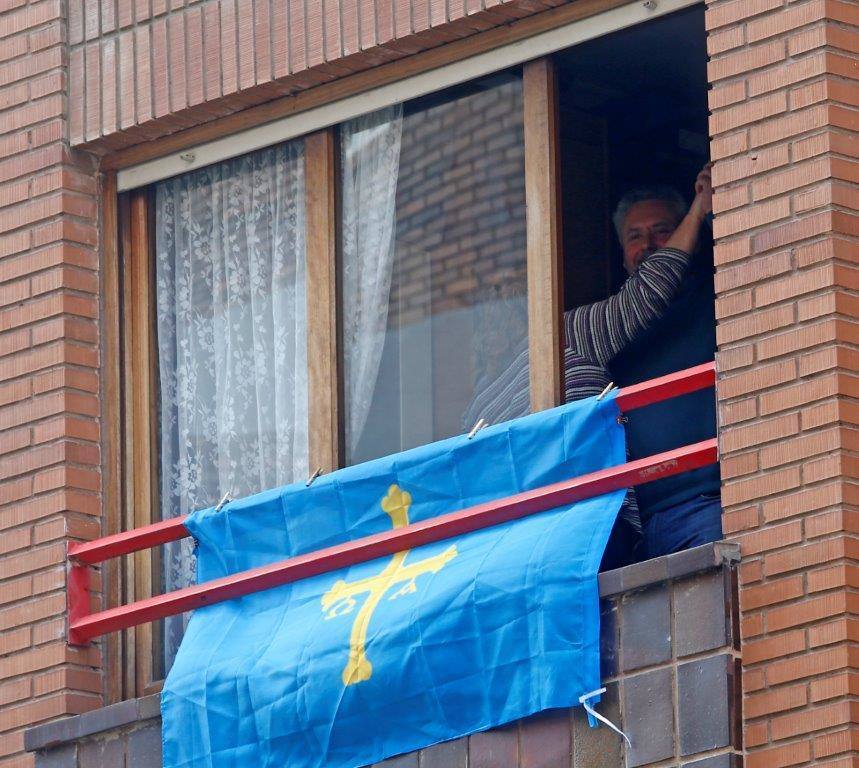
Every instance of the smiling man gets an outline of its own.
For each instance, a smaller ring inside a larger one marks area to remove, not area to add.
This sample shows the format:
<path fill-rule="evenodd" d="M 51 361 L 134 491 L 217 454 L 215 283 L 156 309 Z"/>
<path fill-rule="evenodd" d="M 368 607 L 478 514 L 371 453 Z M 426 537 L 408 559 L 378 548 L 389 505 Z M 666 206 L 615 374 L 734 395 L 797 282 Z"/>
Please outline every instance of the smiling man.
<path fill-rule="evenodd" d="M 709 248 L 700 249 L 666 311 L 618 352 L 609 365 L 610 375 L 618 385 L 626 386 L 713 360 L 715 349 L 715 322 L 712 260 Z M 637 495 L 643 538 L 638 558 L 658 557 L 722 538 L 719 466 L 713 465 L 638 487 Z M 629 413 L 627 435 L 630 458 L 636 459 L 715 437 L 715 394 L 711 388 Z M 685 204 L 680 195 L 668 187 L 634 190 L 621 199 L 613 220 L 623 248 L 625 269 L 631 276 L 672 240 L 675 222 L 684 220 Z M 709 167 L 704 167 L 696 182 L 696 191 L 702 183 L 709 185 Z M 706 216 L 694 204 L 685 217 L 693 216 L 702 223 Z"/>
<path fill-rule="evenodd" d="M 686 214 L 686 205 L 680 194 L 670 187 L 659 186 L 651 188 L 641 188 L 628 193 L 621 199 L 613 218 L 617 233 L 623 249 L 623 264 L 628 275 L 634 275 L 644 259 L 666 245 L 674 232 Z"/>

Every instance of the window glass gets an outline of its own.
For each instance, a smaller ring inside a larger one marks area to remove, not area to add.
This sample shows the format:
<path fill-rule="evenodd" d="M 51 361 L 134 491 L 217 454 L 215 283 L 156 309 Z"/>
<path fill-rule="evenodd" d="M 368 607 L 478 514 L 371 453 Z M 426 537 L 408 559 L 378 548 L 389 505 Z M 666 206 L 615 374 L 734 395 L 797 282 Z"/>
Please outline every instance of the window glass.
<path fill-rule="evenodd" d="M 307 476 L 308 459 L 305 264 L 304 142 L 296 141 L 212 166 L 159 183 L 155 188 L 156 316 L 159 375 L 160 502 L 162 518 L 169 518 L 216 504 L 225 492 L 236 498 Z M 190 538 L 165 547 L 162 588 L 171 591 L 193 582 L 194 568 Z M 182 616 L 165 620 L 164 651 L 168 667 L 185 627 Z"/>
<path fill-rule="evenodd" d="M 360 117 L 341 126 L 343 340 L 347 462 L 354 463 L 467 431 L 480 416 L 493 423 L 528 412 L 527 314 L 523 112 L 521 78 L 504 73 L 447 93 Z"/>

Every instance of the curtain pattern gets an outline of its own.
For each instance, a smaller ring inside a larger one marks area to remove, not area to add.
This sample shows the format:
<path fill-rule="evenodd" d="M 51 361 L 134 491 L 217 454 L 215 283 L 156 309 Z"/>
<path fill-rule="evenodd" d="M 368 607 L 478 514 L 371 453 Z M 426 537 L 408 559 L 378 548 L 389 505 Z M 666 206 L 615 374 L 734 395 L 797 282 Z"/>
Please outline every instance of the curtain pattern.
<path fill-rule="evenodd" d="M 303 141 L 294 141 L 173 178 L 156 186 L 156 268 L 157 324 L 160 383 L 161 517 L 169 518 L 213 505 L 227 492 L 238 497 L 287 483 L 308 473 L 307 364 L 305 278 L 305 190 Z M 165 591 L 193 583 L 195 566 L 190 539 L 165 547 L 163 575 Z M 164 651 L 167 668 L 172 662 L 186 623 L 180 615 L 165 621 Z"/>
<path fill-rule="evenodd" d="M 394 252 L 396 212 L 396 195 L 402 131 L 402 105 L 395 105 L 346 122 L 341 127 L 342 214 L 341 223 L 344 363 L 347 453 L 353 453 L 366 423 L 376 384 L 385 339 Z"/>

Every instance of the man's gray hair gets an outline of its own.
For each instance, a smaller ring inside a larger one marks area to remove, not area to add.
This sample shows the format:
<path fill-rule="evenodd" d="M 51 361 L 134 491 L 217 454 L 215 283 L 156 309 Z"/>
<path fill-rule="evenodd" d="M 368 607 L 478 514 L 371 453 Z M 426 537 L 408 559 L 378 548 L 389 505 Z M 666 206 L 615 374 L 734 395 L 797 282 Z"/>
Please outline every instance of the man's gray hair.
<path fill-rule="evenodd" d="M 645 201 L 658 200 L 667 203 L 675 217 L 675 224 L 679 224 L 687 212 L 687 203 L 679 192 L 669 185 L 653 185 L 640 187 L 630 190 L 622 196 L 613 215 L 613 221 L 619 241 L 623 242 L 622 233 L 623 224 L 630 209 L 634 204 Z"/>

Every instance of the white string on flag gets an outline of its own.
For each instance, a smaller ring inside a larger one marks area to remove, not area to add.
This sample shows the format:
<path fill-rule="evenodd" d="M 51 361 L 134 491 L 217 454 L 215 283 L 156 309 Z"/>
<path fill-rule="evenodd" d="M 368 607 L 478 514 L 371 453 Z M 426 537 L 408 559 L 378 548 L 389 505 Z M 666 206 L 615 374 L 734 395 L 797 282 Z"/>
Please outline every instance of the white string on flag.
<path fill-rule="evenodd" d="M 590 692 L 579 697 L 579 701 L 584 707 L 586 711 L 590 716 L 603 723 L 622 737 L 631 749 L 632 745 L 627 735 L 607 718 L 596 711 L 588 700 L 606 692 L 606 688 L 604 687 L 597 690 Z"/>

